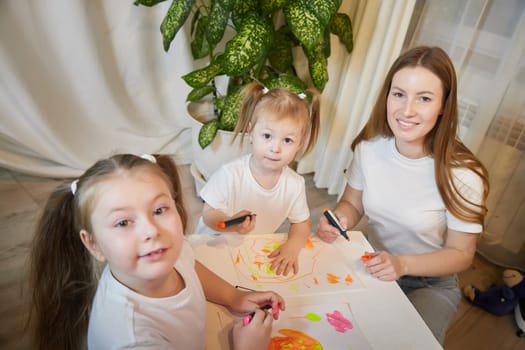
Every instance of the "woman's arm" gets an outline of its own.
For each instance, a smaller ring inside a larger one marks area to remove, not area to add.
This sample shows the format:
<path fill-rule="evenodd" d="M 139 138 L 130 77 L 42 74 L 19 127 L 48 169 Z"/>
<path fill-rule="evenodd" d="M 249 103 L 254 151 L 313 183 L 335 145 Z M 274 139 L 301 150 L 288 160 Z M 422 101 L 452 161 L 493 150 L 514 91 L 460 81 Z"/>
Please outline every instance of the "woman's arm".
<path fill-rule="evenodd" d="M 401 256 L 401 266 L 403 266 L 403 271 L 405 275 L 423 276 L 442 276 L 457 273 L 468 269 L 472 263 L 476 248 L 478 234 L 467 233 L 448 229 L 444 247 L 440 250 L 432 253 L 416 255 Z"/>
<path fill-rule="evenodd" d="M 364 263 L 367 271 L 376 277 L 382 280 L 396 280 L 405 275 L 418 276 L 442 276 L 457 273 L 466 270 L 471 264 L 476 250 L 477 234 L 466 233 L 449 229 L 447 235 L 444 247 L 440 250 L 435 252 L 416 255 L 394 256 L 384 251 L 369 254 L 373 257 Z"/>
<path fill-rule="evenodd" d="M 362 201 L 362 191 L 355 189 L 348 185 L 347 185 L 342 196 L 333 212 L 336 216 L 343 227 L 347 228 L 351 228 L 358 224 L 364 213 Z M 321 217 L 317 227 L 317 235 L 323 240 L 327 242 L 333 242 L 340 234 L 336 228 L 329 224 L 327 219 L 325 217 Z"/>

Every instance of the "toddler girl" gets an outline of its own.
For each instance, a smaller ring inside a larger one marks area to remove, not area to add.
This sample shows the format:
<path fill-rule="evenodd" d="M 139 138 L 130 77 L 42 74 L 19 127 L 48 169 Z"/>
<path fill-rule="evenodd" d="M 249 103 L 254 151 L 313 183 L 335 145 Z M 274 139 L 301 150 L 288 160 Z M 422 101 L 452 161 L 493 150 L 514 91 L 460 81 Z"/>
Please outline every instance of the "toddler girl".
<path fill-rule="evenodd" d="M 296 94 L 285 89 L 279 88 L 269 90 L 259 83 L 251 83 L 245 87 L 243 104 L 238 122 L 234 134 L 234 139 L 241 133 L 241 144 L 246 133 L 252 146 L 252 152 L 224 165 L 212 175 L 200 192 L 201 198 L 205 201 L 202 218 L 197 229 L 198 233 L 232 232 L 245 233 L 274 233 L 287 218 L 290 223 L 290 229 L 286 243 L 271 253 L 269 257 L 274 259 L 270 268 L 278 274 L 298 273 L 297 256 L 311 233 L 310 213 L 307 202 L 304 179 L 289 167 L 299 153 L 307 154 L 313 147 L 317 138 L 319 126 L 319 94 L 314 90 L 305 91 L 313 98 L 310 105 L 306 93 Z M 224 227 L 220 222 L 252 213 L 241 223 Z"/>

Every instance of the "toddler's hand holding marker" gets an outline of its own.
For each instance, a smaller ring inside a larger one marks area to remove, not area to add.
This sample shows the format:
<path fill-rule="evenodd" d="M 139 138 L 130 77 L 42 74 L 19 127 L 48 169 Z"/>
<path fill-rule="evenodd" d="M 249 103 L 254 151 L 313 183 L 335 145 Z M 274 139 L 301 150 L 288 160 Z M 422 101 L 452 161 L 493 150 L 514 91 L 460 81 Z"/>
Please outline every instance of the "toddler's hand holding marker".
<path fill-rule="evenodd" d="M 246 219 L 246 218 L 250 217 L 251 218 L 255 216 L 257 214 L 252 213 L 250 214 L 242 215 L 242 216 L 228 220 L 217 223 L 217 228 L 220 229 L 224 229 L 230 226 L 244 222 Z"/>

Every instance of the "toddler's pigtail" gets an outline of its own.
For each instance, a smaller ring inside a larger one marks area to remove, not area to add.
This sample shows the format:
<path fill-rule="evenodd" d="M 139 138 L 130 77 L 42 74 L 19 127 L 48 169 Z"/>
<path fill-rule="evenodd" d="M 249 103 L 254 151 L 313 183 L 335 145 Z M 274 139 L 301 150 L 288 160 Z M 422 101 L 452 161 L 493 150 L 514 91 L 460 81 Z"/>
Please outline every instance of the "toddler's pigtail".
<path fill-rule="evenodd" d="M 311 96 L 311 102 L 309 112 L 310 112 L 309 125 L 309 130 L 308 141 L 303 153 L 304 156 L 311 151 L 316 144 L 320 127 L 320 97 L 319 92 L 315 89 L 309 89 L 305 91 L 306 94 Z"/>
<path fill-rule="evenodd" d="M 251 120 L 256 106 L 262 97 L 268 90 L 261 83 L 253 82 L 245 86 L 243 91 L 244 97 L 242 105 L 240 112 L 238 121 L 234 130 L 234 135 L 232 139 L 232 144 L 240 132 L 241 135 L 241 144 L 243 143 L 245 134 L 249 131 L 250 125 Z"/>

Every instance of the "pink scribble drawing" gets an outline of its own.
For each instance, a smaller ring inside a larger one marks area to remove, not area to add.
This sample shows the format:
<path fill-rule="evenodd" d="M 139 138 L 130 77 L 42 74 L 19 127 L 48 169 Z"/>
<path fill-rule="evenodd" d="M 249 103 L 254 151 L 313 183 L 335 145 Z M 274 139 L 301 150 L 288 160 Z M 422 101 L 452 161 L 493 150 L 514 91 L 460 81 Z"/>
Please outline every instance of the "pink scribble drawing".
<path fill-rule="evenodd" d="M 347 330 L 351 330 L 353 327 L 352 323 L 342 315 L 339 311 L 336 310 L 335 309 L 333 313 L 327 313 L 326 316 L 328 323 L 334 327 L 337 332 L 345 333 Z"/>

